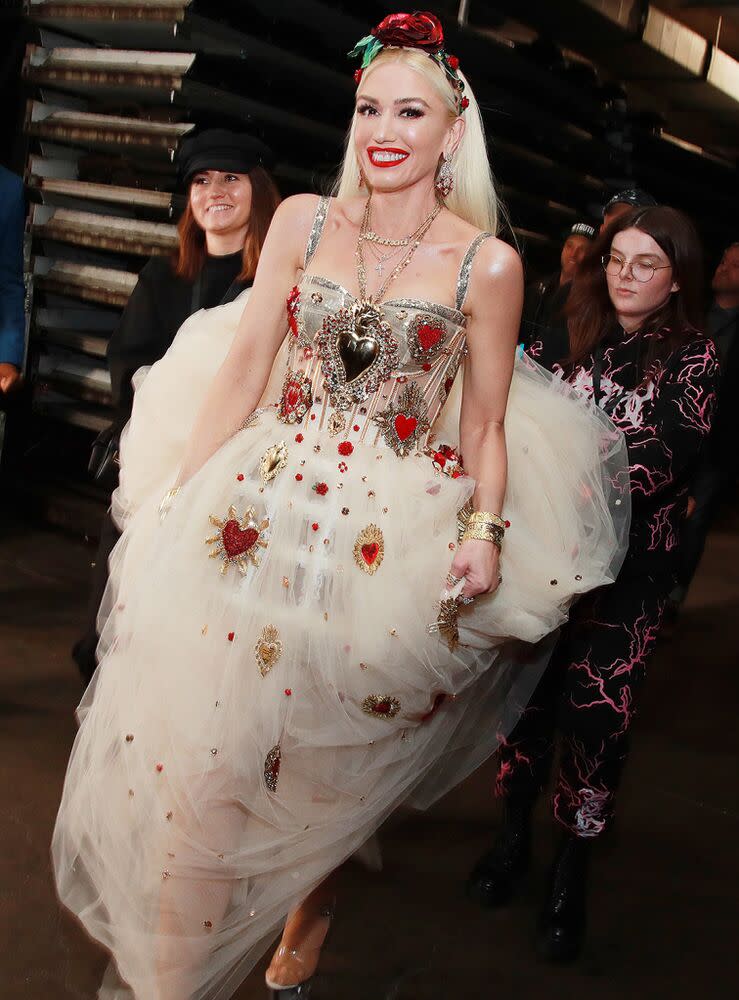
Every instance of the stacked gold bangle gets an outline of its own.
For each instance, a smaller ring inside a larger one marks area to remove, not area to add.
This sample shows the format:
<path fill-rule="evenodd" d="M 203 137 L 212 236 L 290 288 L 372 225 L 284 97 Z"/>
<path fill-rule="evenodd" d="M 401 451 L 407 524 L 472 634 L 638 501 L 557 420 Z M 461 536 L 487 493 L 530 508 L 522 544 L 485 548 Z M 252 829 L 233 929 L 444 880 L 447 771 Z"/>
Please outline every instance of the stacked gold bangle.
<path fill-rule="evenodd" d="M 473 511 L 468 519 L 462 535 L 462 541 L 473 539 L 477 540 L 490 541 L 501 549 L 506 527 L 506 521 L 498 515 L 490 512 L 482 511 Z"/>

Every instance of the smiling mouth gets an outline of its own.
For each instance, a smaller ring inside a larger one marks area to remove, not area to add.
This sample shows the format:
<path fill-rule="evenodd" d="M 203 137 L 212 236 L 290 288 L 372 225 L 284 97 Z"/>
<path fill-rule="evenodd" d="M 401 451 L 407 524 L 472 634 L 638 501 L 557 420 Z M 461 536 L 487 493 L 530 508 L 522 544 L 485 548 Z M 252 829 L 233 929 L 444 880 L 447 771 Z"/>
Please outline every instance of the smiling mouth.
<path fill-rule="evenodd" d="M 208 207 L 207 212 L 219 212 L 223 211 L 232 210 L 233 206 L 228 204 L 218 203 Z"/>
<path fill-rule="evenodd" d="M 375 166 L 385 168 L 394 166 L 402 162 L 408 158 L 409 153 L 401 149 L 372 147 L 369 147 L 367 151 L 370 161 Z"/>

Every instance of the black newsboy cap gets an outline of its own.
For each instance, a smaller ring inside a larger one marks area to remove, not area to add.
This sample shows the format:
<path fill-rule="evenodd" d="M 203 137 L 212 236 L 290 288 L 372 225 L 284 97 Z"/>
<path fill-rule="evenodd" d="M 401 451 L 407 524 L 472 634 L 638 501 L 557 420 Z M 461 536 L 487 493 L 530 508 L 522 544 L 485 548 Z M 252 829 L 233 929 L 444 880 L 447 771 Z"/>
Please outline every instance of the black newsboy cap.
<path fill-rule="evenodd" d="M 232 171 L 236 173 L 247 173 L 258 165 L 270 170 L 274 162 L 274 157 L 270 149 L 260 140 L 248 134 L 224 129 L 210 129 L 186 138 L 179 147 L 177 154 L 178 175 L 184 185 L 197 172 L 204 170 Z"/>

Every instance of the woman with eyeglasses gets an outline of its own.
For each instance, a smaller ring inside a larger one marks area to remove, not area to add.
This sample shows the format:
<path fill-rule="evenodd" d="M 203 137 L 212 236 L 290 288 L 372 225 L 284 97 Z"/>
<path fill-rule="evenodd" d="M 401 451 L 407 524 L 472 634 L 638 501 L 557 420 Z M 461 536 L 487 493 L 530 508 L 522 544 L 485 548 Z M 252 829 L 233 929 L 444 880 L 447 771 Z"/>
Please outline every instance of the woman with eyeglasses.
<path fill-rule="evenodd" d="M 576 605 L 534 697 L 500 753 L 496 792 L 505 802 L 505 821 L 492 850 L 482 857 L 470 877 L 469 890 L 486 906 L 508 903 L 529 865 L 532 806 L 549 777 L 556 727 L 562 737 L 562 755 L 553 798 L 553 814 L 565 832 L 551 871 L 548 891 L 539 922 L 538 947 L 543 956 L 556 961 L 576 958 L 585 936 L 587 864 L 590 845 L 608 828 L 613 816 L 614 798 L 628 752 L 628 736 L 649 658 L 653 651 L 673 580 L 691 478 L 711 424 L 716 399 L 717 363 L 713 343 L 703 335 L 700 286 L 702 269 L 700 241 L 689 219 L 673 208 L 658 206 L 634 210 L 603 231 L 577 274 L 567 308 L 571 355 L 554 372 L 597 403 L 625 435 L 629 458 L 632 519 L 627 557 L 615 583 L 588 594 Z"/>

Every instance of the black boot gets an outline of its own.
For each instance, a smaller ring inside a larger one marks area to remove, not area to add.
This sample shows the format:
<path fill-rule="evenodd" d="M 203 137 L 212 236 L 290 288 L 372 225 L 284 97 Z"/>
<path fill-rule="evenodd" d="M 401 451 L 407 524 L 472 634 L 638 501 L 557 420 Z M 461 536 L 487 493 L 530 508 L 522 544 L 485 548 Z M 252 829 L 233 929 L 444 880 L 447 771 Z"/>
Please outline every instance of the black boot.
<path fill-rule="evenodd" d="M 563 840 L 550 872 L 548 894 L 538 922 L 537 949 L 541 957 L 551 962 L 570 962 L 577 958 L 581 951 L 585 935 L 587 882 L 590 845 L 589 840 L 567 833 Z"/>
<path fill-rule="evenodd" d="M 480 858 L 469 876 L 466 887 L 468 896 L 486 907 L 496 907 L 506 905 L 512 898 L 519 882 L 528 871 L 531 853 L 531 815 L 533 803 L 517 804 L 506 802 L 504 822 L 491 849 Z"/>

